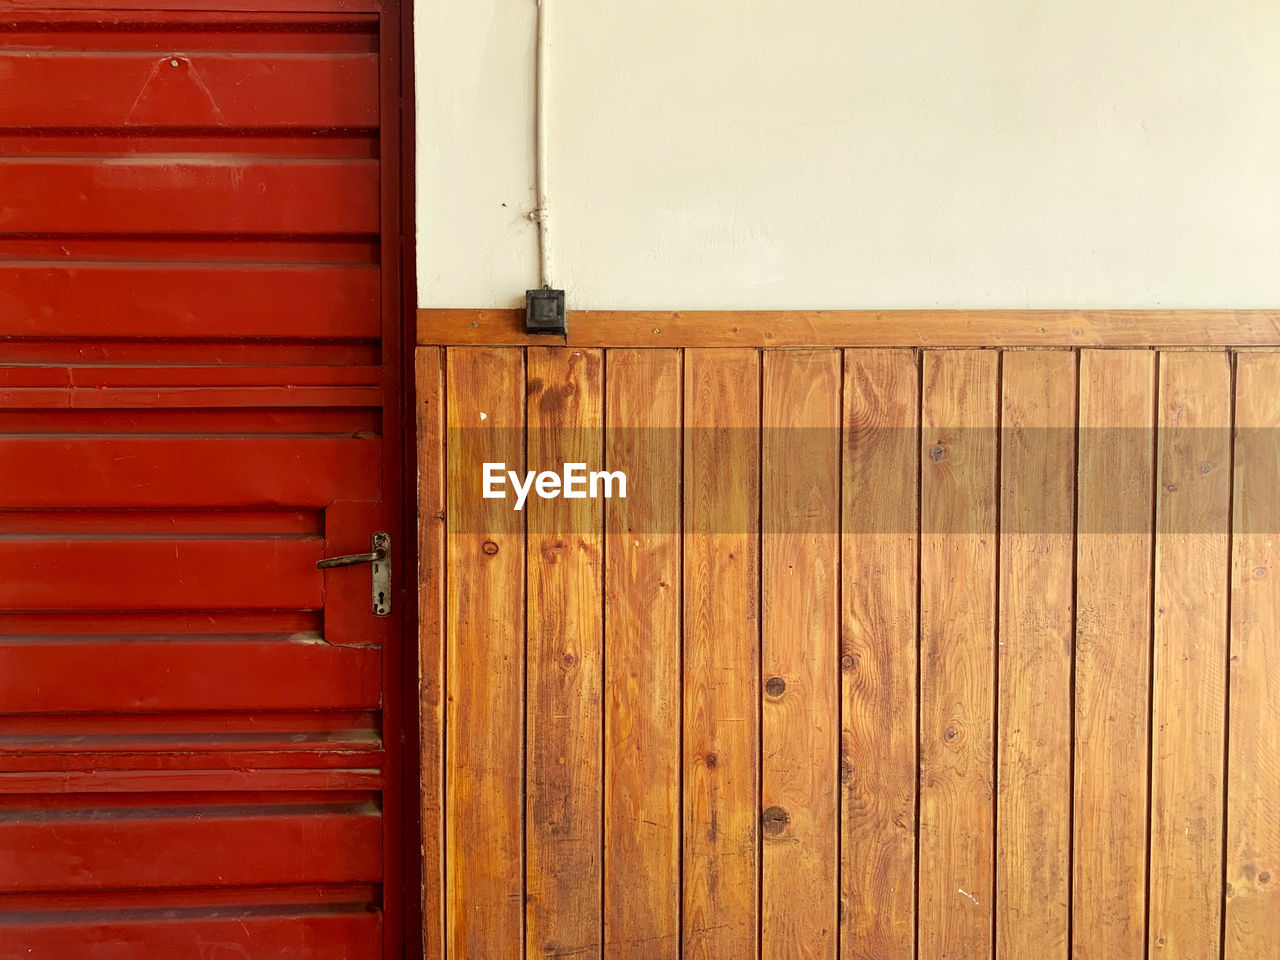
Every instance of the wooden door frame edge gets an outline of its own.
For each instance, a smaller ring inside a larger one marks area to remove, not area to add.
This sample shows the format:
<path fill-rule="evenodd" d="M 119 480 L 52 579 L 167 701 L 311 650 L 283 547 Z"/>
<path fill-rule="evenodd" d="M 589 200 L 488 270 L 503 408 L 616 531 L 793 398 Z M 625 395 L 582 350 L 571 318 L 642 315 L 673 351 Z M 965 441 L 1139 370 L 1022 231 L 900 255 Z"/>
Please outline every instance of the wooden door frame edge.
<path fill-rule="evenodd" d="M 401 867 L 403 902 L 400 910 L 402 955 L 407 960 L 443 960 L 443 917 L 431 917 L 432 905 L 438 904 L 443 882 L 443 861 L 432 864 L 431 855 L 443 838 L 442 820 L 434 830 L 423 816 L 428 798 L 440 795 L 443 770 L 424 763 L 424 758 L 436 755 L 428 746 L 443 737 L 443 730 L 424 708 L 424 691 L 443 679 L 430 673 L 435 654 L 443 655 L 443 635 L 426 637 L 420 615 L 420 568 L 438 562 L 436 557 L 419 554 L 419 487 L 416 476 L 424 450 L 419 441 L 420 399 L 418 388 L 415 314 L 417 309 L 415 63 L 414 12 L 416 0 L 336 0 L 353 6 L 370 5 L 397 20 L 398 59 L 391 71 L 400 78 L 396 95 L 398 136 L 395 181 L 398 192 L 398 286 L 400 298 L 394 345 L 400 381 L 398 462 L 401 476 L 400 542 L 396 550 L 400 572 L 396 587 L 402 632 L 401 654 L 397 668 L 402 716 L 400 743 L 385 745 L 388 752 L 398 750 L 401 773 L 402 840 Z"/>
<path fill-rule="evenodd" d="M 587 347 L 924 347 L 941 348 L 1018 347 L 1114 348 L 1127 347 L 1280 347 L 1280 309 L 1130 310 L 761 310 L 653 311 L 601 310 L 569 311 L 568 337 L 525 334 L 522 309 L 423 308 L 417 311 L 417 345 L 565 345 Z"/>

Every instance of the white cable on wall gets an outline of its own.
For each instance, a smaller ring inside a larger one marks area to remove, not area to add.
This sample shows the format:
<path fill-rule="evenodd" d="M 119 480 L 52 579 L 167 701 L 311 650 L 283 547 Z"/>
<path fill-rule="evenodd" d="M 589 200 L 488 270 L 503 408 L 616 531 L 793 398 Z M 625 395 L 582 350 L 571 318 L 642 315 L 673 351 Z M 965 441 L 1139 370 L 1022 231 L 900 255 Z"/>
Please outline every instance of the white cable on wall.
<path fill-rule="evenodd" d="M 550 0 L 537 0 L 535 88 L 535 159 L 536 207 L 529 217 L 537 223 L 538 232 L 540 285 L 544 288 L 552 288 L 552 261 L 549 229 L 548 174 L 548 143 L 547 114 L 549 59 L 549 27 L 548 23 Z"/>

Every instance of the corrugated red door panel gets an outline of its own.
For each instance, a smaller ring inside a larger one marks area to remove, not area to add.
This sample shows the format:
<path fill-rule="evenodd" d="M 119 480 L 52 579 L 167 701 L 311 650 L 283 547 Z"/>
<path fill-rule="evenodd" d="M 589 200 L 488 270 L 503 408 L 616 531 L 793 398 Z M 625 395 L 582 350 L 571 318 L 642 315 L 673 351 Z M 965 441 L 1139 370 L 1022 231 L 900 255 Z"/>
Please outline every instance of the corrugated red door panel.
<path fill-rule="evenodd" d="M 333 337 L 377 338 L 380 333 L 379 271 L 373 266 L 332 264 L 291 266 L 166 264 L 109 265 L 83 261 L 73 263 L 13 263 L 0 270 L 0 336 L 55 337 L 275 338 L 322 339 Z"/>
<path fill-rule="evenodd" d="M 205 366 L 179 366 L 170 368 L 84 365 L 66 366 L 0 366 L 0 388 L 48 387 L 55 386 L 82 389 L 86 407 L 92 405 L 87 400 L 103 388 L 140 387 L 180 387 L 192 389 L 191 396 L 201 396 L 195 387 L 255 387 L 268 386 L 285 392 L 304 387 L 357 386 L 376 383 L 378 369 L 361 366 L 339 367 L 225 365 L 215 363 Z M 196 405 L 218 406 L 217 397 L 223 397 L 224 405 L 239 406 L 239 392 L 204 394 L 210 398 Z M 336 405 L 358 405 L 376 403 L 376 398 L 364 393 L 353 400 L 339 401 Z"/>
<path fill-rule="evenodd" d="M 0 230 L 15 233 L 117 233 L 126 225 L 131 232 L 154 234 L 210 233 L 227 235 L 372 234 L 378 231 L 378 163 L 370 160 L 263 160 L 215 154 L 200 160 L 151 155 L 92 158 L 24 158 L 0 161 L 0 194 L 7 199 L 0 209 Z"/>
<path fill-rule="evenodd" d="M 378 960 L 399 955 L 397 768 L 384 740 L 400 740 L 387 678 L 395 675 L 400 639 L 390 620 L 372 617 L 369 567 L 317 570 L 322 556 L 365 550 L 374 530 L 391 529 L 396 423 L 398 271 L 395 170 L 398 134 L 382 122 L 398 108 L 398 81 L 380 51 L 399 14 L 394 3 L 335 0 L 208 3 L 127 1 L 20 4 L 0 0 L 0 511 L 0 960 L 160 960 L 201 956 L 261 960 Z"/>
<path fill-rule="evenodd" d="M 156 610 L 225 609 L 318 609 L 322 603 L 321 576 L 314 565 L 323 555 L 319 540 L 212 540 L 126 535 L 120 539 L 0 538 L 0 606 L 17 611 L 55 608 L 111 611 L 144 608 Z"/>
<path fill-rule="evenodd" d="M 379 650 L 335 646 L 315 636 L 269 638 L 249 635 L 201 639 L 185 637 L 138 639 L 109 636 L 61 640 L 54 638 L 0 638 L 0 711 L 18 713 L 104 712 L 124 708 L 134 711 L 376 709 L 380 704 L 381 664 Z"/>
<path fill-rule="evenodd" d="M 189 129 L 202 126 L 253 129 L 376 128 L 378 65 L 375 54 L 200 53 L 80 52 L 49 51 L 28 53 L 0 52 L 0 71 L 6 73 L 14 94 L 0 103 L 0 125 L 14 127 L 66 128 L 124 127 Z M 66 91 L 63 97 L 50 99 L 50 89 Z"/>
<path fill-rule="evenodd" d="M 0 960 L 23 960 L 30 957 L 89 957 L 99 960 L 172 960 L 176 957 L 192 956 L 193 928 L 199 930 L 198 942 L 207 946 L 207 955 L 233 957 L 270 957 L 274 960 L 377 960 L 381 955 L 381 923 L 378 914 L 355 906 L 344 911 L 306 913 L 286 907 L 264 912 L 250 912 L 240 909 L 153 910 L 126 914 L 122 920 L 109 920 L 99 911 L 87 911 L 81 916 L 60 912 L 48 917 L 34 912 L 22 926 L 9 929 L 0 926 Z M 68 924 L 66 916 L 80 920 Z"/>
<path fill-rule="evenodd" d="M 125 889 L 295 883 L 325 884 L 381 880 L 382 819 L 375 803 L 328 802 L 318 793 L 313 803 L 227 803 L 234 795 L 217 795 L 213 804 L 197 796 L 192 804 L 108 806 L 97 796 L 90 807 L 49 809 L 37 794 L 27 798 L 28 806 L 3 810 L 5 843 L 0 845 L 0 886 L 13 890 Z M 146 805 L 149 795 L 140 793 L 135 801 Z"/>
<path fill-rule="evenodd" d="M 376 498 L 380 491 L 379 459 L 382 453 L 380 440 L 331 437 L 110 436 L 104 429 L 103 435 L 0 436 L 0 503 L 19 503 L 29 507 L 228 507 L 264 505 L 321 506 L 340 498 Z"/>

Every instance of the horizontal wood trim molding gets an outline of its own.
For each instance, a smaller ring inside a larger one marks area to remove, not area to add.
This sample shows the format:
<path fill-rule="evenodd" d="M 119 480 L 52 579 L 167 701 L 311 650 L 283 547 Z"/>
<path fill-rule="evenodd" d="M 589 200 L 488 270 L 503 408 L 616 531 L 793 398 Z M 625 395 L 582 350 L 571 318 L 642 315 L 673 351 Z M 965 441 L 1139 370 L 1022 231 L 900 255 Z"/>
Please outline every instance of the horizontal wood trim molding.
<path fill-rule="evenodd" d="M 780 347 L 796 346 L 941 347 L 1197 347 L 1280 347 L 1280 310 L 953 310 L 635 311 L 569 311 L 568 339 L 524 333 L 524 310 L 432 308 L 418 310 L 418 343 L 424 345 L 498 345 L 559 344 L 588 347 Z"/>

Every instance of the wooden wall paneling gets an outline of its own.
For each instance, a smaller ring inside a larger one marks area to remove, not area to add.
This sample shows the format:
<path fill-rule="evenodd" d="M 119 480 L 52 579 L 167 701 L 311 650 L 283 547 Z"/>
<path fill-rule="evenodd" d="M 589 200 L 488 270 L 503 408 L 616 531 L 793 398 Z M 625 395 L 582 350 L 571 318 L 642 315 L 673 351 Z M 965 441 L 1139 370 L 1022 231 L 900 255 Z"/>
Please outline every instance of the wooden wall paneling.
<path fill-rule="evenodd" d="M 681 606 L 682 356 L 679 350 L 611 350 L 606 353 L 605 470 L 623 470 L 628 478 L 627 498 L 606 500 L 605 601 L 604 943 L 606 955 L 614 960 L 675 960 L 680 956 L 681 742 Z"/>
<path fill-rule="evenodd" d="M 1148 734 L 1151 629 L 1152 519 L 1156 355 L 1147 350 L 1082 352 L 1080 363 L 1079 438 L 1077 533 L 1076 721 L 1073 839 L 1073 960 L 1134 960 L 1145 956 L 1148 789 Z"/>
<path fill-rule="evenodd" d="M 527 835 L 526 957 L 601 956 L 602 757 L 603 515 L 600 499 L 532 496 L 524 504 L 528 517 L 527 561 Z M 528 470 L 560 472 L 565 463 L 584 463 L 588 472 L 602 469 L 604 374 L 602 351 L 559 347 L 528 348 Z"/>
<path fill-rule="evenodd" d="M 1225 932 L 1224 958 L 1234 960 L 1280 955 L 1280 752 L 1280 353 L 1241 354 L 1237 355 L 1230 640 Z"/>
<path fill-rule="evenodd" d="M 761 957 L 765 960 L 835 960 L 837 947 L 839 687 L 839 590 L 840 444 L 842 368 L 840 351 L 831 350 L 764 351 L 763 360 L 762 475 L 762 763 L 761 774 L 762 838 Z"/>
<path fill-rule="evenodd" d="M 1232 373 L 1230 358 L 1223 352 L 1161 353 L 1159 369 L 1153 643 L 1149 922 L 1149 952 L 1174 957 L 1219 956 L 1222 890 L 1223 794 L 1230 526 Z"/>
<path fill-rule="evenodd" d="M 755 955 L 758 950 L 759 708 L 759 459 L 760 359 L 757 350 L 694 350 L 685 351 L 684 769 L 683 936 L 685 960 L 732 960 Z"/>
<path fill-rule="evenodd" d="M 425 348 L 417 355 L 423 447 L 447 446 L 444 466 L 421 449 L 422 558 L 446 549 L 446 564 L 420 569 L 422 704 L 428 728 L 444 726 L 444 759 L 425 742 L 423 819 L 444 836 L 435 851 L 426 837 L 428 949 L 458 957 L 791 958 L 865 960 L 1044 956 L 1044 960 L 1270 956 L 1280 950 L 1279 685 L 1280 602 L 1271 583 L 1280 523 L 1280 353 L 1239 352 L 1236 377 L 1224 351 L 807 349 L 600 349 L 559 347 Z M 523 471 L 576 462 L 628 473 L 628 499 L 498 501 L 479 498 L 480 463 L 498 460 Z"/>
<path fill-rule="evenodd" d="M 999 354 L 993 351 L 925 352 L 922 397 L 921 543 L 920 602 L 921 632 L 920 700 L 919 955 L 958 958 L 989 958 L 992 952 L 994 843 L 993 750 L 995 700 L 997 511 L 996 506 Z"/>
<path fill-rule="evenodd" d="M 841 574 L 841 909 L 840 960 L 915 960 L 917 754 L 919 405 L 919 358 L 912 350 L 849 350 L 844 352 Z"/>
<path fill-rule="evenodd" d="M 448 534 L 446 631 L 448 637 L 446 747 L 448 762 L 446 778 L 447 956 L 518 960 L 523 957 L 524 881 L 523 784 L 525 615 L 524 514 L 513 512 L 511 501 L 482 499 L 477 488 L 484 462 L 504 462 L 514 470 L 524 470 L 525 375 L 523 350 L 464 348 L 447 351 L 448 427 Z"/>
<path fill-rule="evenodd" d="M 997 757 L 996 957 L 1068 960 L 1071 796 L 1074 524 L 1077 363 L 1075 353 L 1059 351 L 1012 351 L 1004 354 L 1002 370 Z"/>

